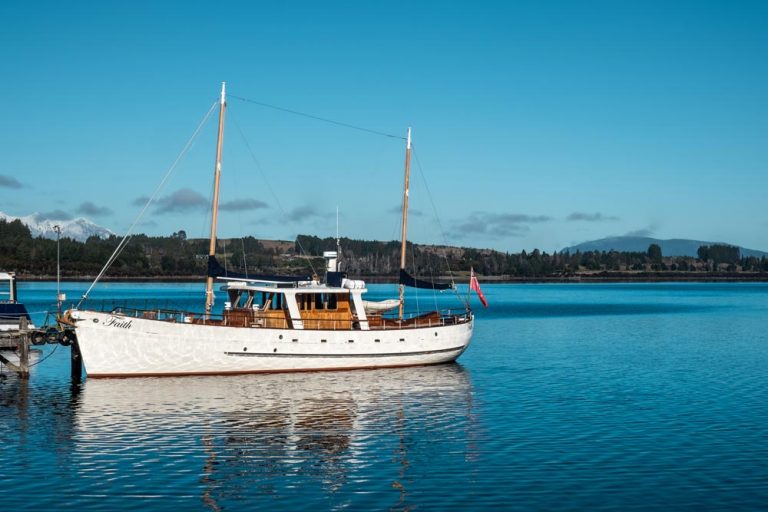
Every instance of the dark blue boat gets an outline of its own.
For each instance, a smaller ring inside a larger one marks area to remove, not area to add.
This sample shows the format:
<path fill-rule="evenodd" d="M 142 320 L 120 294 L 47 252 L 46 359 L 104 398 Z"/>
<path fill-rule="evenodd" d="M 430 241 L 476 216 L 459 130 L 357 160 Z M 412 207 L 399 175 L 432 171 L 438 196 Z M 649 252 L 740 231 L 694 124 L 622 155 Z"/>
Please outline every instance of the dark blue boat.
<path fill-rule="evenodd" d="M 0 272 L 0 331 L 15 330 L 19 328 L 21 318 L 25 318 L 28 322 L 29 327 L 34 327 L 31 322 L 31 319 L 24 304 L 17 301 L 17 291 L 15 274 L 11 272 Z"/>

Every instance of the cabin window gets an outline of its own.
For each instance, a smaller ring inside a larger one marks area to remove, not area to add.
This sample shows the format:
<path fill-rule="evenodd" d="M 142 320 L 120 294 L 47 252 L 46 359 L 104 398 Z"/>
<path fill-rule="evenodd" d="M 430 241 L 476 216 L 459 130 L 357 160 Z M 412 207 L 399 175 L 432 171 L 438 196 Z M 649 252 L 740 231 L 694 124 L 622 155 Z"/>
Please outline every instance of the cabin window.
<path fill-rule="evenodd" d="M 332 310 L 336 310 L 338 306 L 337 303 L 337 295 L 335 294 L 329 294 L 328 297 L 327 305 L 327 309 Z"/>
<path fill-rule="evenodd" d="M 308 311 L 311 311 L 312 309 L 313 300 L 312 295 L 302 295 L 302 305 L 301 309 Z"/>
<path fill-rule="evenodd" d="M 315 304 L 315 308 L 316 310 L 320 310 L 324 309 L 323 299 L 323 295 L 318 293 L 314 295 L 315 299 L 314 298 Z"/>

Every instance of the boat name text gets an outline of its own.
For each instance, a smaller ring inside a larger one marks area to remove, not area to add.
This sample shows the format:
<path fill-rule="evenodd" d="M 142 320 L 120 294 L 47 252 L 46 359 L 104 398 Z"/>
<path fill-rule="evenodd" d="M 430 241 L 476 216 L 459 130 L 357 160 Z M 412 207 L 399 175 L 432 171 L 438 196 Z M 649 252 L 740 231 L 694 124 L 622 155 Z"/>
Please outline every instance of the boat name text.
<path fill-rule="evenodd" d="M 104 326 L 110 326 L 118 328 L 129 329 L 131 328 L 132 322 L 131 320 L 126 320 L 121 318 L 115 317 L 108 317 L 105 322 Z"/>

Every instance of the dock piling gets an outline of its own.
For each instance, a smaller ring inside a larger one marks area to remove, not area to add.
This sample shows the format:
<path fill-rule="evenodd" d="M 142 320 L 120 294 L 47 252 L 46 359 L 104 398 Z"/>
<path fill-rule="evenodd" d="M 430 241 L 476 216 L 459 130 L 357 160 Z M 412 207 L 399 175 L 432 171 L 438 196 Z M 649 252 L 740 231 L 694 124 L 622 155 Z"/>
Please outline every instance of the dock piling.
<path fill-rule="evenodd" d="M 82 356 L 79 348 L 79 344 L 76 339 L 70 344 L 71 358 L 71 377 L 72 381 L 79 382 L 82 378 Z"/>

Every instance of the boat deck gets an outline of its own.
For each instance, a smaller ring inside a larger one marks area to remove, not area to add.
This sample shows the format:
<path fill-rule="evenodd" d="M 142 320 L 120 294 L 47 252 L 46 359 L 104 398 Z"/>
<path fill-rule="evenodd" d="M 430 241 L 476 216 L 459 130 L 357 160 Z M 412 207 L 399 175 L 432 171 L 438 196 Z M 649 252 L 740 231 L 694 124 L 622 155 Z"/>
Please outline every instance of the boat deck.
<path fill-rule="evenodd" d="M 104 312 L 126 317 L 192 324 L 250 328 L 294 329 L 293 323 L 284 310 L 256 311 L 249 309 L 234 309 L 226 311 L 220 315 L 206 315 L 202 313 L 163 309 L 146 310 L 123 307 L 119 307 Z M 441 310 L 424 313 L 412 313 L 399 320 L 396 316 L 372 315 L 366 317 L 371 330 L 385 330 L 410 329 L 462 324 L 471 321 L 471 314 L 465 310 Z M 335 316 L 328 314 L 321 317 L 302 317 L 303 330 L 361 330 L 360 320 L 356 317 L 345 314 Z"/>

